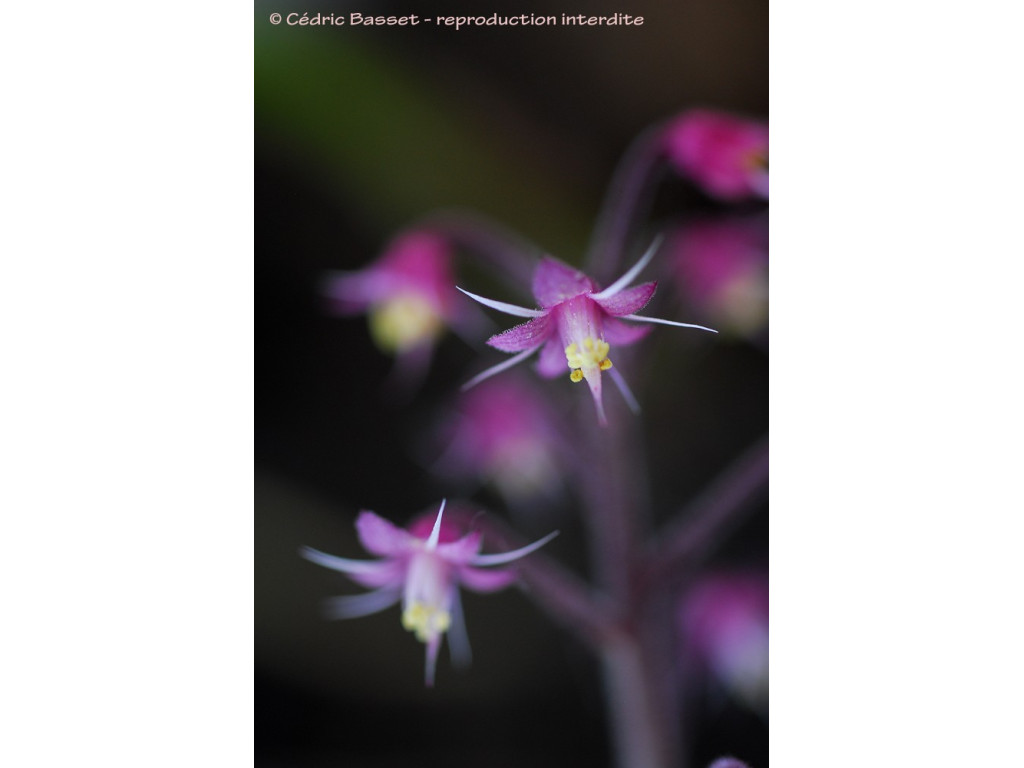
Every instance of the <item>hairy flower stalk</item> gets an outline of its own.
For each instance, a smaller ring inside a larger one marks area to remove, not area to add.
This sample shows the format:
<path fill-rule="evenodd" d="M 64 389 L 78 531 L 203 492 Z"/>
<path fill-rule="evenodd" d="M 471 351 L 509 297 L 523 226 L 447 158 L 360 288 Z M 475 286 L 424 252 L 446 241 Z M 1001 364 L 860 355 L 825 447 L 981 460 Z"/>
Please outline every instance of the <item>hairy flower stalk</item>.
<path fill-rule="evenodd" d="M 693 328 L 718 333 L 713 329 L 698 325 L 636 315 L 652 298 L 656 289 L 655 281 L 627 288 L 654 256 L 660 242 L 659 238 L 631 269 L 603 290 L 587 275 L 551 257 L 544 257 L 536 268 L 532 283 L 532 291 L 540 309 L 531 309 L 485 298 L 459 288 L 464 294 L 486 306 L 511 315 L 531 318 L 526 322 L 490 338 L 487 343 L 501 351 L 518 354 L 478 375 L 465 385 L 466 389 L 524 360 L 539 350 L 538 372 L 549 379 L 570 370 L 569 379 L 575 383 L 586 380 L 594 400 L 599 423 L 607 424 L 602 397 L 602 372 L 608 372 L 634 412 L 640 410 L 637 402 L 621 375 L 614 369 L 610 354 L 613 345 L 629 345 L 646 336 L 650 328 L 621 322 L 625 320 Z"/>
<path fill-rule="evenodd" d="M 433 686 L 437 658 L 443 635 L 450 630 L 450 647 L 455 660 L 469 661 L 469 649 L 458 591 L 460 585 L 477 592 L 493 592 L 508 586 L 518 578 L 514 569 L 482 570 L 483 567 L 507 564 L 535 551 L 557 535 L 556 531 L 527 546 L 501 554 L 480 554 L 482 534 L 475 531 L 459 538 L 457 526 L 442 524 L 445 505 L 443 501 L 430 529 L 420 520 L 404 531 L 370 511 L 362 511 L 355 522 L 359 539 L 366 550 L 383 558 L 375 561 L 355 560 L 330 555 L 309 547 L 300 548 L 301 555 L 316 564 L 344 573 L 358 584 L 376 589 L 359 595 L 332 598 L 325 607 L 329 618 L 350 618 L 374 614 L 402 601 L 402 625 L 426 645 L 426 686 Z"/>

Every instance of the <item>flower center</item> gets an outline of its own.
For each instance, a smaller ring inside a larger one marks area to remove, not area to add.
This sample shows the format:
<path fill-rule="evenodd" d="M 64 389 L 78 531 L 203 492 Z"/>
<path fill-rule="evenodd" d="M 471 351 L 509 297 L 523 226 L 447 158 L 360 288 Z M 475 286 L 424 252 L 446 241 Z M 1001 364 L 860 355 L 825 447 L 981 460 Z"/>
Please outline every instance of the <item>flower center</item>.
<path fill-rule="evenodd" d="M 451 620 L 450 614 L 442 608 L 430 605 L 418 600 L 409 604 L 402 613 L 402 624 L 405 629 L 415 633 L 417 640 L 425 642 L 447 631 L 450 626 Z"/>
<path fill-rule="evenodd" d="M 606 342 L 589 336 L 584 338 L 581 344 L 574 342 L 568 345 L 565 350 L 568 367 L 573 370 L 570 375 L 571 381 L 578 382 L 584 379 L 588 371 L 592 373 L 596 370 L 606 370 L 612 367 L 612 362 L 607 358 L 611 346 Z"/>
<path fill-rule="evenodd" d="M 373 307 L 369 313 L 369 325 L 371 335 L 378 346 L 386 352 L 402 352 L 436 337 L 442 328 L 442 321 L 434 306 L 425 298 L 414 293 L 405 293 L 394 297 Z"/>

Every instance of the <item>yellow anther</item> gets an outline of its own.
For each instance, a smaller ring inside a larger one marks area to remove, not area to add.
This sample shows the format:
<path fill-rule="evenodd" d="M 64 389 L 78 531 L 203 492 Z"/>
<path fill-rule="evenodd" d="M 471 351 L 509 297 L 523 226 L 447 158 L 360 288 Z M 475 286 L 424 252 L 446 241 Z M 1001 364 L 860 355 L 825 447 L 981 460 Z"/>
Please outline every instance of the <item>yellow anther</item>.
<path fill-rule="evenodd" d="M 402 614 L 402 624 L 404 629 L 414 632 L 418 640 L 422 642 L 428 642 L 430 638 L 446 632 L 450 626 L 451 618 L 449 612 L 434 606 L 430 606 L 418 601 L 408 606 Z"/>
<path fill-rule="evenodd" d="M 585 370 L 592 369 L 607 370 L 613 366 L 607 356 L 611 346 L 607 342 L 590 337 L 586 337 L 582 342 L 583 351 L 577 343 L 571 343 L 564 349 L 568 366 L 573 369 L 569 379 L 574 382 L 578 382 L 585 378 Z"/>

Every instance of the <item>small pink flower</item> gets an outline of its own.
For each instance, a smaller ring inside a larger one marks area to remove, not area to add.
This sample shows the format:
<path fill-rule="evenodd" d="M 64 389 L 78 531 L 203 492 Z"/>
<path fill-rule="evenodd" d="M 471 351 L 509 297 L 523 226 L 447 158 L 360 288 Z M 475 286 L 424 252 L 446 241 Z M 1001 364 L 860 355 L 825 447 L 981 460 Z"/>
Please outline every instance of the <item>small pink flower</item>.
<path fill-rule="evenodd" d="M 383 558 L 375 561 L 355 560 L 329 555 L 308 547 L 299 550 L 303 557 L 321 566 L 344 573 L 358 584 L 376 589 L 359 595 L 333 598 L 326 608 L 331 618 L 351 618 L 379 612 L 402 600 L 402 625 L 426 645 L 426 685 L 433 685 L 437 657 L 443 634 L 450 629 L 453 653 L 468 658 L 469 650 L 458 591 L 460 585 L 477 592 L 494 592 L 509 585 L 518 578 L 514 569 L 481 570 L 481 567 L 505 564 L 523 557 L 538 549 L 557 535 L 556 531 L 525 547 L 501 554 L 479 554 L 483 535 L 477 531 L 460 537 L 458 527 L 441 520 L 445 506 L 444 500 L 432 525 L 426 520 L 415 521 L 407 530 L 400 529 L 372 512 L 362 511 L 356 521 L 358 538 L 366 550 Z"/>
<path fill-rule="evenodd" d="M 540 349 L 538 370 L 543 376 L 551 378 L 564 371 L 567 364 L 572 382 L 587 381 L 595 403 L 600 424 L 607 424 L 602 399 L 601 372 L 607 370 L 634 411 L 640 410 L 635 399 L 608 357 L 612 344 L 628 345 L 645 336 L 651 329 L 622 322 L 626 320 L 695 328 L 717 332 L 702 326 L 636 315 L 651 299 L 656 289 L 656 282 L 650 282 L 627 288 L 653 256 L 659 243 L 655 242 L 633 268 L 602 291 L 596 282 L 581 272 L 551 257 L 543 258 L 533 274 L 532 291 L 541 309 L 530 309 L 481 297 L 459 288 L 463 293 L 484 305 L 509 314 L 532 319 L 487 340 L 487 344 L 505 352 L 518 352 L 515 356 L 481 373 L 464 386 L 468 388 L 522 361 Z"/>
<path fill-rule="evenodd" d="M 678 278 L 679 291 L 695 308 L 713 319 L 721 327 L 743 334 L 753 334 L 764 328 L 768 317 L 768 228 L 765 216 L 752 219 L 697 220 L 681 228 L 671 240 L 667 248 Z"/>
<path fill-rule="evenodd" d="M 390 244 L 382 257 L 362 271 L 351 273 L 335 273 L 329 278 L 325 291 L 337 311 L 346 314 L 367 313 L 371 337 L 380 349 L 389 354 L 429 358 L 430 352 L 445 328 L 455 322 L 457 305 L 451 266 L 451 253 L 448 243 L 442 238 L 426 231 L 412 231 L 398 237 Z"/>
<path fill-rule="evenodd" d="M 709 110 L 694 110 L 684 114 L 669 124 L 664 134 L 665 150 L 678 171 L 698 184 L 709 194 L 722 200 L 733 201 L 753 197 L 768 198 L 768 127 L 764 124 Z"/>
<path fill-rule="evenodd" d="M 757 710 L 766 706 L 768 690 L 768 584 L 764 576 L 754 574 L 728 573 L 708 576 L 696 585 L 685 598 L 679 617 L 681 627 L 698 660 L 711 670 L 715 677 L 731 692 Z"/>
<path fill-rule="evenodd" d="M 447 446 L 436 467 L 444 475 L 493 483 L 507 500 L 515 503 L 558 494 L 561 484 L 558 463 L 558 446 L 562 439 L 555 425 L 556 416 L 526 379 L 510 377 L 490 380 L 462 394 L 456 410 L 445 417 L 441 439 Z"/>

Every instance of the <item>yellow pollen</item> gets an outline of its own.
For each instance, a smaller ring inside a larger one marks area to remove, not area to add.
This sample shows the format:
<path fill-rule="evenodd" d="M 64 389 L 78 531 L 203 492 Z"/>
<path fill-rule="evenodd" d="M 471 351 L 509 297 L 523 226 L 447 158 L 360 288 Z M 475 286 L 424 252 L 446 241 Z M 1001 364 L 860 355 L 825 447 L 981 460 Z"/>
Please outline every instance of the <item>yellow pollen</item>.
<path fill-rule="evenodd" d="M 613 366 L 608 357 L 610 345 L 602 340 L 597 340 L 589 336 L 582 340 L 582 351 L 580 345 L 574 342 L 569 344 L 565 349 L 565 353 L 568 366 L 572 371 L 569 378 L 573 382 L 578 382 L 587 376 L 585 370 L 590 369 L 607 370 Z"/>
<path fill-rule="evenodd" d="M 394 297 L 371 308 L 368 319 L 371 336 L 377 345 L 387 353 L 402 352 L 437 336 L 442 329 L 442 320 L 433 305 L 423 297 L 414 293 L 406 293 Z"/>
<path fill-rule="evenodd" d="M 427 643 L 431 638 L 446 632 L 450 626 L 451 618 L 448 612 L 436 606 L 430 606 L 416 600 L 404 610 L 402 617 L 402 625 L 406 630 L 415 632 L 417 640 Z"/>

